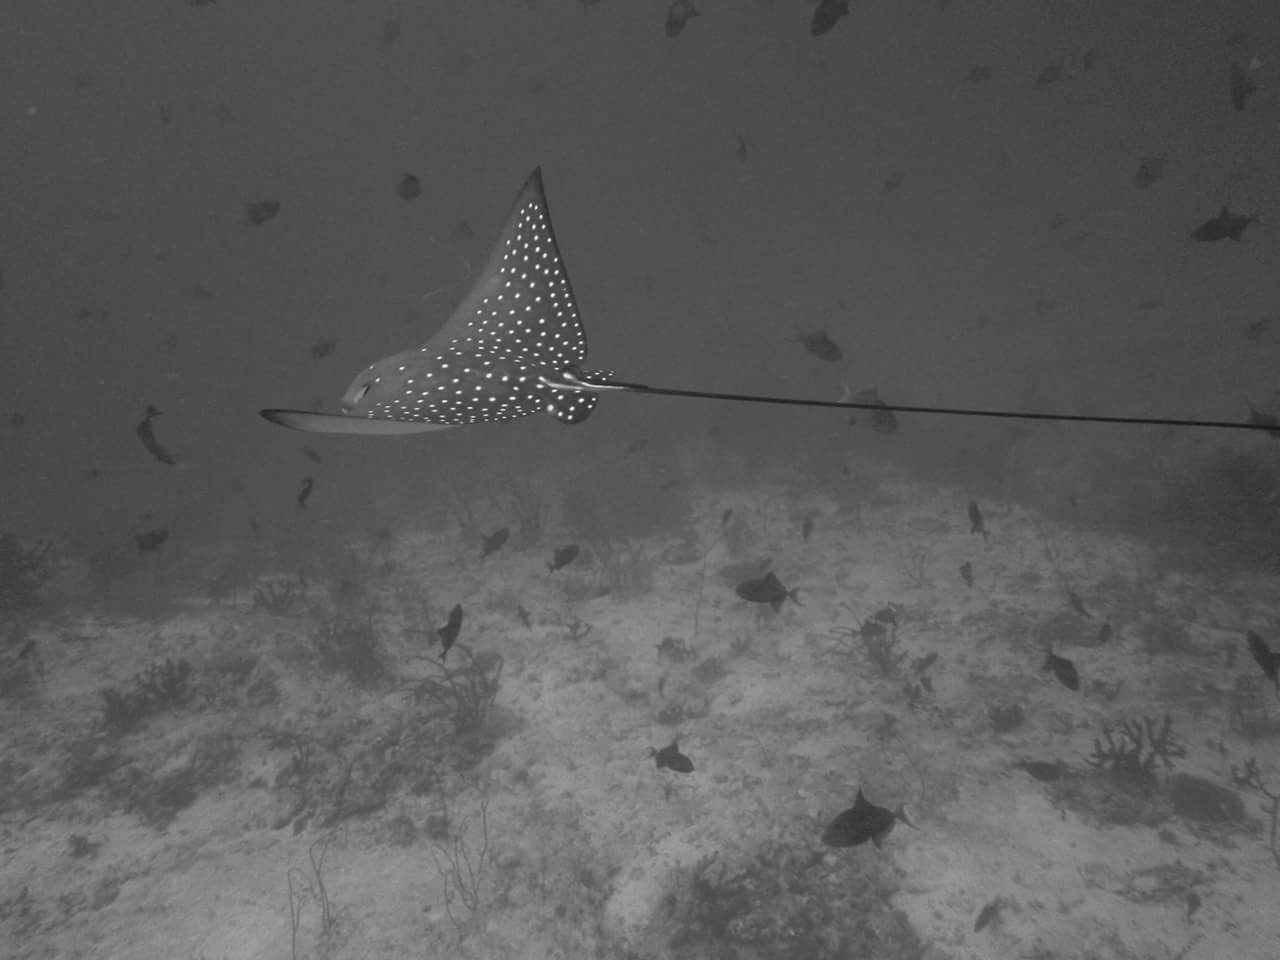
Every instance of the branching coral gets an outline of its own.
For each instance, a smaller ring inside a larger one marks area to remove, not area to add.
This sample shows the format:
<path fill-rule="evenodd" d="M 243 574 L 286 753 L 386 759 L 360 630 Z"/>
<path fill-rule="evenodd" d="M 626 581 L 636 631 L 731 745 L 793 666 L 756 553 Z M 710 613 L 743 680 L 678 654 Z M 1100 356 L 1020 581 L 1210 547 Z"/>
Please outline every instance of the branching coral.
<path fill-rule="evenodd" d="M 898 636 L 898 622 L 899 606 L 890 603 L 856 627 L 834 627 L 827 635 L 835 641 L 835 653 L 854 654 L 860 651 L 870 665 L 883 677 L 896 677 L 908 653 L 900 648 Z"/>
<path fill-rule="evenodd" d="M 490 716 L 496 696 L 501 688 L 501 677 L 504 661 L 500 653 L 488 651 L 473 654 L 467 647 L 460 645 L 454 648 L 466 662 L 452 668 L 439 664 L 440 674 L 418 682 L 412 691 L 415 703 L 428 705 L 453 719 L 455 730 L 459 735 L 483 728 Z"/>
<path fill-rule="evenodd" d="M 129 730 L 148 716 L 185 703 L 191 694 L 190 680 L 193 666 L 186 660 L 167 659 L 162 663 L 153 664 L 134 678 L 134 689 L 123 693 L 113 688 L 106 688 L 102 692 L 104 702 L 103 723 L 108 730 L 123 732 Z"/>
<path fill-rule="evenodd" d="M 1144 717 L 1141 722 L 1125 720 L 1115 732 L 1104 724 L 1102 738 L 1095 738 L 1093 754 L 1087 760 L 1090 766 L 1108 773 L 1121 785 L 1144 788 L 1154 786 L 1156 765 L 1160 764 L 1170 770 L 1173 766 L 1173 759 L 1185 756 L 1185 749 L 1173 732 L 1171 716 L 1166 713 L 1161 723 L 1153 717 Z"/>

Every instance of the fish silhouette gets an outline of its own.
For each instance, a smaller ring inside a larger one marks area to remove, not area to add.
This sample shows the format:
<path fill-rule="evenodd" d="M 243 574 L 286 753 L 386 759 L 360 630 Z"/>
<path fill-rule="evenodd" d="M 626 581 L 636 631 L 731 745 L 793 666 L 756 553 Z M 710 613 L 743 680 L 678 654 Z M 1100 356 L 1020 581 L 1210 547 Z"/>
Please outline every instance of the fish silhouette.
<path fill-rule="evenodd" d="M 540 169 L 535 169 L 520 191 L 486 263 L 444 325 L 422 345 L 376 361 L 357 376 L 342 398 L 343 413 L 329 414 L 308 410 L 271 408 L 259 411 L 268 422 L 304 432 L 387 436 L 422 433 L 471 424 L 509 421 L 543 412 L 568 425 L 586 421 L 604 391 L 736 402 L 871 411 L 873 428 L 885 434 L 897 430 L 893 411 L 948 416 L 1045 421 L 1174 426 L 1257 431 L 1268 427 L 1247 421 L 1054 413 L 931 405 L 888 404 L 871 390 L 836 401 L 662 387 L 616 379 L 611 371 L 585 371 L 587 344 L 581 316 L 554 233 Z M 1197 239 L 1236 238 L 1254 218 L 1221 214 L 1196 231 Z"/>
<path fill-rule="evenodd" d="M 1280 692 L 1280 653 L 1272 652 L 1265 638 L 1251 630 L 1246 633 L 1246 640 L 1252 657 L 1267 678 Z"/>
<path fill-rule="evenodd" d="M 688 773 L 693 772 L 694 766 L 691 759 L 686 755 L 680 752 L 678 748 L 678 740 L 673 740 L 669 745 L 661 749 L 650 748 L 650 755 L 655 761 L 657 768 L 662 769 L 668 769 L 678 773 Z"/>
<path fill-rule="evenodd" d="M 464 612 L 460 604 L 455 604 L 451 611 L 446 624 L 437 630 L 443 649 L 441 659 L 442 663 L 446 658 L 449 651 L 457 640 L 463 620 Z"/>
<path fill-rule="evenodd" d="M 482 553 L 481 558 L 482 560 L 501 549 L 506 543 L 509 537 L 510 532 L 509 527 L 503 527 L 492 534 L 482 536 Z"/>
<path fill-rule="evenodd" d="M 854 806 L 842 812 L 827 825 L 821 837 L 822 843 L 828 846 L 839 847 L 857 846 L 870 840 L 878 849 L 897 821 L 914 827 L 901 804 L 895 811 L 868 802 L 859 788 Z"/>
<path fill-rule="evenodd" d="M 1079 689 L 1080 683 L 1078 672 L 1073 662 L 1066 658 L 1055 655 L 1050 648 L 1041 669 L 1051 672 L 1060 683 L 1069 690 L 1075 691 Z"/>

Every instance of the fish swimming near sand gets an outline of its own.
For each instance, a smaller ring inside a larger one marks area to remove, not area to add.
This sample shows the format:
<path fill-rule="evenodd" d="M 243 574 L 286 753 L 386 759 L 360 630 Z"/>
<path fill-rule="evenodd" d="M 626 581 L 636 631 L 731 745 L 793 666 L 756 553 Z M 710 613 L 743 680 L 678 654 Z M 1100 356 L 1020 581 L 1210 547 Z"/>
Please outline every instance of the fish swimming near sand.
<path fill-rule="evenodd" d="M 179 464 L 178 458 L 162 445 L 158 441 L 155 436 L 153 422 L 155 417 L 162 415 L 162 411 L 152 405 L 148 405 L 144 414 L 144 418 L 136 425 L 136 432 L 144 447 L 155 459 L 164 464 L 174 466 Z"/>
<path fill-rule="evenodd" d="M 1273 652 L 1264 638 L 1256 632 L 1249 630 L 1246 635 L 1247 645 L 1254 660 L 1267 678 L 1276 688 L 1280 693 L 1280 653 Z"/>
<path fill-rule="evenodd" d="M 1056 655 L 1049 649 L 1046 654 L 1046 658 L 1041 669 L 1051 672 L 1058 681 L 1069 690 L 1075 691 L 1079 689 L 1080 683 L 1078 672 L 1073 662 L 1066 658 Z"/>
<path fill-rule="evenodd" d="M 548 562 L 548 572 L 553 573 L 569 565 L 578 557 L 580 550 L 579 545 L 575 543 L 556 548 L 553 552 L 552 560 Z"/>
<path fill-rule="evenodd" d="M 1236 213 L 1229 210 L 1228 206 L 1222 206 L 1218 214 L 1202 223 L 1190 233 L 1191 238 L 1201 242 L 1214 242 L 1226 239 L 1240 241 L 1245 229 L 1257 220 L 1255 216 Z"/>
<path fill-rule="evenodd" d="M 859 788 L 853 807 L 842 812 L 827 825 L 821 838 L 824 845 L 836 847 L 846 847 L 857 846 L 869 840 L 878 848 L 891 831 L 895 823 L 900 821 L 910 826 L 915 827 L 908 818 L 901 804 L 895 811 L 868 802 Z"/>
<path fill-rule="evenodd" d="M 655 761 L 656 766 L 660 769 L 668 769 L 678 773 L 689 773 L 694 771 L 693 761 L 686 755 L 680 752 L 678 748 L 678 740 L 673 740 L 669 745 L 661 749 L 650 748 L 650 755 Z"/>
<path fill-rule="evenodd" d="M 384 436 L 408 435 L 482 423 L 506 422 L 544 412 L 564 424 L 580 424 L 592 414 L 602 391 L 785 406 L 869 410 L 873 429 L 881 433 L 897 432 L 896 411 L 934 415 L 1025 420 L 1158 425 L 1258 431 L 1266 426 L 1242 421 L 1197 420 L 1170 416 L 1134 417 L 885 403 L 873 389 L 837 401 L 653 386 L 616 379 L 611 371 L 586 371 L 587 341 L 578 305 L 554 234 L 540 169 L 535 169 L 523 186 L 483 267 L 474 276 L 472 285 L 438 331 L 421 345 L 374 362 L 356 377 L 343 396 L 341 414 L 278 408 L 260 410 L 261 417 L 275 424 L 304 432 Z M 1196 239 L 1237 238 L 1255 218 L 1224 212 L 1195 231 Z M 827 4 L 832 13 L 844 3 Z"/>
<path fill-rule="evenodd" d="M 798 591 L 787 589 L 773 572 L 769 572 L 763 577 L 742 582 L 736 588 L 737 595 L 748 602 L 769 604 L 777 613 L 786 599 L 791 599 L 793 603 L 799 604 Z"/>
<path fill-rule="evenodd" d="M 442 662 L 446 659 L 449 651 L 457 640 L 463 620 L 464 611 L 460 604 L 455 604 L 451 611 L 446 624 L 437 630 L 443 649 L 441 657 Z"/>
<path fill-rule="evenodd" d="M 482 536 L 481 548 L 482 548 L 481 560 L 498 551 L 507 543 L 510 531 L 508 527 L 503 527 L 491 534 Z"/>
<path fill-rule="evenodd" d="M 421 346 L 387 357 L 362 370 L 344 394 L 342 415 L 296 410 L 265 410 L 262 415 L 278 425 L 309 432 L 380 435 L 410 434 L 478 423 L 505 422 L 544 411 L 566 425 L 583 422 L 595 407 L 609 373 L 583 374 L 578 366 L 586 359 L 586 338 L 578 307 L 552 228 L 540 170 L 534 170 L 516 199 L 488 262 L 442 328 Z M 580 376 L 595 378 L 594 388 L 584 388 Z"/>
<path fill-rule="evenodd" d="M 806 352 L 819 359 L 828 362 L 838 362 L 844 357 L 839 347 L 824 330 L 820 329 L 793 338 L 801 343 Z"/>

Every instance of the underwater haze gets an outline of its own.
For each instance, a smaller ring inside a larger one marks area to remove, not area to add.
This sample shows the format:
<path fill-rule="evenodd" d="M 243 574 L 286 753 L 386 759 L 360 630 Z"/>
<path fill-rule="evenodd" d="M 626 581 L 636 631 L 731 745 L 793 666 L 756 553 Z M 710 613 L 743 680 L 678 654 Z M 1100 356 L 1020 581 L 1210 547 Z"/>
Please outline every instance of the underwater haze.
<path fill-rule="evenodd" d="M 1280 238 L 1280 5 L 1254 0 L 467 0 L 455 3 L 187 0 L 73 3 L 14 4 L 1 34 L 0 343 L 0 956 L 17 960 L 334 960 L 361 957 L 503 960 L 1275 960 L 1280 950 Z"/>

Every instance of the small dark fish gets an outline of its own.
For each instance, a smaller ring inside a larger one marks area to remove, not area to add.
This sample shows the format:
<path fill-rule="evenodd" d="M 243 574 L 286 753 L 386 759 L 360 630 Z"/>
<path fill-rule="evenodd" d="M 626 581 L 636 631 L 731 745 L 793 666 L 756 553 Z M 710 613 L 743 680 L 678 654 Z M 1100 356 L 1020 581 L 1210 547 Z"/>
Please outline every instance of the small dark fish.
<path fill-rule="evenodd" d="M 684 30 L 689 20 L 700 15 L 692 0 L 672 0 L 665 19 L 665 33 L 668 38 L 675 38 Z"/>
<path fill-rule="evenodd" d="M 871 411 L 871 424 L 874 431 L 878 433 L 889 435 L 895 434 L 898 429 L 896 417 L 892 411 L 886 408 L 884 403 L 879 396 L 877 388 L 873 387 L 858 392 L 849 396 L 847 387 L 843 401 L 851 400 L 858 403 L 867 404 L 877 408 Z M 855 423 L 856 419 L 851 419 L 850 423 Z"/>
<path fill-rule="evenodd" d="M 824 845 L 836 847 L 856 847 L 870 839 L 878 849 L 897 821 L 915 827 L 907 817 L 902 804 L 894 811 L 868 802 L 859 788 L 853 807 L 842 812 L 827 825 L 821 838 Z"/>
<path fill-rule="evenodd" d="M 516 607 L 516 614 L 523 626 L 527 629 L 532 629 L 532 619 L 528 610 L 519 603 Z"/>
<path fill-rule="evenodd" d="M 650 756 L 654 758 L 657 769 L 669 769 L 677 773 L 691 773 L 694 769 L 693 761 L 687 756 L 681 753 L 678 748 L 678 741 L 674 739 L 669 745 L 661 749 L 650 748 Z"/>
<path fill-rule="evenodd" d="M 1063 770 L 1062 764 L 1056 761 L 1052 762 L 1032 760 L 1021 760 L 1014 765 L 1023 770 L 1038 781 L 1047 782 L 1057 781 L 1062 778 Z"/>
<path fill-rule="evenodd" d="M 798 591 L 788 591 L 772 571 L 761 578 L 747 580 L 737 585 L 736 590 L 738 596 L 748 602 L 769 604 L 775 612 L 779 611 L 784 601 L 788 598 L 799 605 Z"/>
<path fill-rule="evenodd" d="M 136 548 L 140 552 L 153 552 L 166 542 L 169 537 L 169 528 L 157 528 L 135 535 Z"/>
<path fill-rule="evenodd" d="M 1201 224 L 1190 233 L 1191 238 L 1203 242 L 1213 242 L 1225 239 L 1239 241 L 1246 227 L 1256 221 L 1257 217 L 1232 212 L 1224 205 L 1217 215 Z"/>
<path fill-rule="evenodd" d="M 309 446 L 304 446 L 302 449 L 302 454 L 310 461 L 317 464 L 321 464 L 323 460 L 320 454 L 313 448 Z"/>
<path fill-rule="evenodd" d="M 555 549 L 552 560 L 548 564 L 548 568 L 549 572 L 554 572 L 561 569 L 570 564 L 576 559 L 579 554 L 580 547 L 577 543 L 559 547 Z"/>
<path fill-rule="evenodd" d="M 418 177 L 410 173 L 405 173 L 397 185 L 396 190 L 397 195 L 402 199 L 408 201 L 414 200 L 421 195 L 422 190 L 421 183 Z"/>
<path fill-rule="evenodd" d="M 746 164 L 749 160 L 750 149 L 749 141 L 747 136 L 739 134 L 737 138 L 737 149 L 736 153 L 737 159 L 740 164 Z"/>
<path fill-rule="evenodd" d="M 992 70 L 990 66 L 986 65 L 973 65 L 968 72 L 967 77 L 968 81 L 973 84 L 978 84 L 988 81 L 992 75 Z"/>
<path fill-rule="evenodd" d="M 388 18 L 383 21 L 382 28 L 382 46 L 385 48 L 394 44 L 400 37 L 402 25 L 400 19 L 396 18 Z"/>
<path fill-rule="evenodd" d="M 844 357 L 839 347 L 828 335 L 824 330 L 818 330 L 794 338 L 802 344 L 806 351 L 821 360 L 828 362 L 838 362 Z"/>
<path fill-rule="evenodd" d="M 1251 630 L 1247 634 L 1247 642 L 1250 653 L 1267 678 L 1280 691 L 1280 654 L 1271 651 L 1267 642 L 1262 636 Z"/>
<path fill-rule="evenodd" d="M 974 587 L 974 580 L 972 566 L 971 562 L 967 561 L 960 565 L 959 571 L 962 579 L 966 586 L 970 588 Z"/>
<path fill-rule="evenodd" d="M 251 225 L 262 225 L 275 218 L 280 210 L 280 202 L 272 200 L 264 200 L 246 203 L 246 222 Z"/>
<path fill-rule="evenodd" d="M 1091 70 L 1096 63 L 1097 57 L 1097 53 L 1095 48 L 1089 48 L 1081 57 L 1081 66 L 1086 72 Z"/>
<path fill-rule="evenodd" d="M 734 513 L 733 508 L 728 508 L 723 511 L 720 524 L 722 530 L 723 529 L 728 526 L 733 517 Z"/>
<path fill-rule="evenodd" d="M 1088 619 L 1092 619 L 1092 616 L 1085 606 L 1083 600 L 1073 591 L 1068 591 L 1068 601 L 1073 611 L 1082 617 Z"/>
<path fill-rule="evenodd" d="M 1079 675 L 1073 662 L 1066 658 L 1055 655 L 1050 648 L 1047 653 L 1042 669 L 1050 671 L 1059 682 L 1068 689 L 1074 691 L 1079 689 Z"/>
<path fill-rule="evenodd" d="M 1058 81 L 1062 78 L 1064 70 L 1064 64 L 1060 61 L 1055 61 L 1046 65 L 1037 76 L 1035 83 L 1036 87 L 1045 87 Z"/>
<path fill-rule="evenodd" d="M 807 542 L 812 534 L 814 526 L 814 516 L 810 514 L 804 517 L 801 529 L 803 541 Z"/>
<path fill-rule="evenodd" d="M 1099 646 L 1110 642 L 1113 636 L 1113 628 L 1110 620 L 1108 618 L 1099 629 L 1096 638 L 1096 642 Z"/>
<path fill-rule="evenodd" d="M 990 535 L 985 527 L 984 518 L 979 506 L 976 501 L 971 499 L 968 503 L 967 512 L 971 527 L 970 531 L 971 535 L 976 534 L 981 534 L 986 540 Z"/>
<path fill-rule="evenodd" d="M 810 25 L 810 34 L 815 37 L 824 35 L 834 28 L 840 19 L 849 14 L 849 0 L 820 0 L 814 12 Z"/>
<path fill-rule="evenodd" d="M 21 661 L 29 657 L 35 652 L 36 646 L 36 641 L 34 638 L 28 640 L 19 651 L 16 657 L 16 661 Z"/>
<path fill-rule="evenodd" d="M 508 527 L 503 527 L 492 534 L 482 537 L 482 551 L 481 560 L 498 551 L 507 543 L 510 531 Z"/>
<path fill-rule="evenodd" d="M 918 673 L 923 673 L 930 669 L 938 660 L 938 653 L 935 651 L 913 661 L 912 667 Z"/>
<path fill-rule="evenodd" d="M 296 501 L 297 509 L 301 510 L 306 508 L 309 499 L 313 491 L 314 485 L 314 478 L 310 475 L 306 475 L 302 480 L 299 492 Z"/>
<path fill-rule="evenodd" d="M 305 475 L 302 479 L 296 499 L 296 507 L 300 510 L 306 509 L 309 500 L 314 488 L 314 478 L 310 475 Z"/>
<path fill-rule="evenodd" d="M 313 342 L 309 352 L 311 360 L 320 360 L 334 353 L 338 342 L 332 338 L 318 338 Z"/>
<path fill-rule="evenodd" d="M 457 640 L 463 620 L 463 610 L 460 604 L 456 604 L 452 609 L 445 625 L 437 630 L 443 649 L 441 661 L 445 660 L 449 651 Z"/>
<path fill-rule="evenodd" d="M 1274 317 L 1264 317 L 1249 324 L 1246 331 L 1246 336 L 1249 341 L 1255 342 L 1261 339 L 1265 334 L 1269 328 Z"/>
<path fill-rule="evenodd" d="M 1250 401 L 1246 400 L 1250 411 L 1248 420 L 1249 424 L 1257 425 L 1265 428 L 1265 432 L 1274 439 L 1280 439 L 1280 420 L 1270 414 L 1258 410 Z"/>
<path fill-rule="evenodd" d="M 1188 892 L 1186 899 L 1186 912 L 1185 919 L 1189 921 L 1202 905 L 1202 899 L 1196 891 L 1192 890 Z"/>
<path fill-rule="evenodd" d="M 177 465 L 179 462 L 177 458 L 157 441 L 152 424 L 154 418 L 162 414 L 160 410 L 152 405 L 147 406 L 144 417 L 137 425 L 136 432 L 147 451 L 158 461 L 167 465 Z"/>
<path fill-rule="evenodd" d="M 1257 85 L 1247 71 L 1234 62 L 1229 69 L 1229 84 L 1230 100 L 1234 109 L 1239 112 L 1244 110 L 1250 98 L 1257 90 Z"/>
<path fill-rule="evenodd" d="M 996 921 L 1003 906 L 1003 902 L 1001 898 L 996 898 L 984 906 L 978 914 L 974 926 L 974 933 L 980 932 L 986 927 Z"/>
<path fill-rule="evenodd" d="M 1161 179 L 1164 175 L 1166 162 L 1164 157 L 1148 157 L 1141 160 L 1134 179 L 1134 186 L 1138 189 L 1147 189 Z"/>

